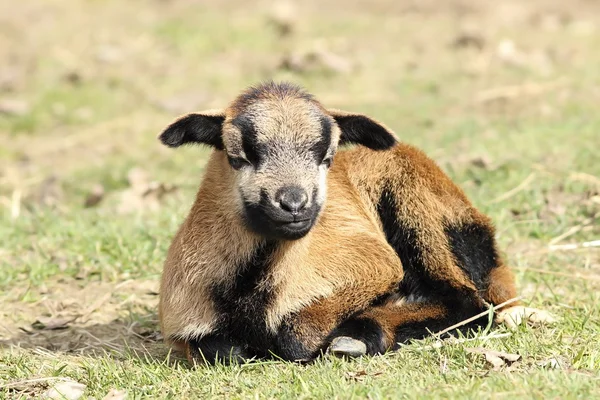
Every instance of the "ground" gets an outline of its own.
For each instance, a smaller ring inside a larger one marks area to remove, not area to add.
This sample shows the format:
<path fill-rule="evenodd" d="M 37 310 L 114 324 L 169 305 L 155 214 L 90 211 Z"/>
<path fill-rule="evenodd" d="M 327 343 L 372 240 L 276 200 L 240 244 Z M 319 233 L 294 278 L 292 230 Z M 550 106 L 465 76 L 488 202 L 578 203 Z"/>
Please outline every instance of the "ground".
<path fill-rule="evenodd" d="M 34 398 L 67 379 L 83 384 L 84 396 L 102 399 L 112 390 L 117 398 L 199 398 L 591 398 L 600 394 L 600 290 L 600 113 L 600 4 L 593 1 L 413 1 L 409 0 L 266 2 L 221 1 L 212 3 L 181 0 L 126 1 L 24 0 L 0 4 L 0 398 Z M 515 331 L 502 327 L 482 332 L 472 341 L 419 341 L 385 356 L 348 361 L 326 357 L 309 366 L 273 361 L 236 366 L 192 369 L 162 344 L 156 317 L 158 279 L 169 242 L 192 202 L 208 152 L 200 147 L 172 150 L 161 147 L 155 137 L 177 114 L 222 106 L 247 85 L 269 78 L 293 80 L 311 90 L 326 106 L 367 113 L 394 129 L 399 139 L 423 148 L 466 192 L 476 205 L 493 218 L 504 255 L 513 267 L 525 304 L 553 312 L 561 320 L 550 326 L 520 325 Z"/>

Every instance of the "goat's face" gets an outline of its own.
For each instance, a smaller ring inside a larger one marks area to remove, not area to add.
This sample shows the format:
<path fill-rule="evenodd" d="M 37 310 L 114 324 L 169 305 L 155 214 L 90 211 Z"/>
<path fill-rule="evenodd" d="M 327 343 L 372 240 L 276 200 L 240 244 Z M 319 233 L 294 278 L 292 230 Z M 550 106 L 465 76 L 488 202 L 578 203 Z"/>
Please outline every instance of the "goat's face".
<path fill-rule="evenodd" d="M 240 206 L 242 217 L 249 229 L 262 236 L 277 239 L 292 240 L 300 238 L 307 234 L 315 223 L 326 198 L 326 184 L 327 172 L 339 144 L 346 142 L 362 144 L 374 149 L 387 149 L 395 143 L 394 137 L 383 127 L 365 116 L 326 110 L 307 93 L 292 85 L 268 83 L 248 90 L 241 95 L 224 112 L 210 112 L 185 116 L 168 127 L 160 136 L 164 144 L 174 147 L 190 142 L 198 142 L 208 144 L 226 153 L 235 183 L 234 194 Z"/>
<path fill-rule="evenodd" d="M 275 98 L 258 99 L 247 105 L 243 104 L 231 118 L 226 119 L 223 128 L 223 140 L 231 168 L 235 171 L 237 192 L 244 211 L 244 219 L 252 230 L 264 236 L 287 239 L 294 239 L 304 236 L 315 223 L 326 196 L 326 174 L 338 144 L 340 132 L 333 119 L 316 103 L 309 99 L 300 97 L 289 97 L 281 99 Z"/>

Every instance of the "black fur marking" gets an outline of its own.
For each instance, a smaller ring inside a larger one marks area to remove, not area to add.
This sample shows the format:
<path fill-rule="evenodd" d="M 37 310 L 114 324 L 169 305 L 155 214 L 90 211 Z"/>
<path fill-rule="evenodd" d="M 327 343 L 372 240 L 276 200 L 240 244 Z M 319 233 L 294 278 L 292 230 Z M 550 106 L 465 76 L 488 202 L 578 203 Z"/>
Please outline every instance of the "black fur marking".
<path fill-rule="evenodd" d="M 232 363 L 245 361 L 243 360 L 250 357 L 241 347 L 233 345 L 228 339 L 221 335 L 210 334 L 199 340 L 191 340 L 189 343 L 191 357 L 197 362 L 205 362 L 208 364 L 212 365 L 218 362 L 226 365 Z"/>
<path fill-rule="evenodd" d="M 322 133 L 321 137 L 318 142 L 311 146 L 310 150 L 314 155 L 315 160 L 319 165 L 323 162 L 331 145 L 331 129 L 332 127 L 330 119 L 325 116 L 321 116 L 320 121 L 321 123 Z"/>
<path fill-rule="evenodd" d="M 383 354 L 386 350 L 384 343 L 384 335 L 381 326 L 375 321 L 369 318 L 359 317 L 351 317 L 338 326 L 329 336 L 327 342 L 328 343 L 336 337 L 343 336 L 347 336 L 365 343 L 368 355 Z"/>
<path fill-rule="evenodd" d="M 159 137 L 160 141 L 165 145 L 171 147 L 178 147 L 184 144 L 191 143 L 199 143 L 208 145 L 220 150 L 224 150 L 221 131 L 225 116 L 215 116 L 196 114 L 190 114 L 175 121 L 164 130 Z"/>
<path fill-rule="evenodd" d="M 316 355 L 310 352 L 303 344 L 298 337 L 293 328 L 293 327 L 302 322 L 297 319 L 297 315 L 290 315 L 282 323 L 278 331 L 274 348 L 274 351 L 277 356 L 286 360 L 293 361 L 311 359 Z"/>
<path fill-rule="evenodd" d="M 333 115 L 336 121 L 341 130 L 340 144 L 352 143 L 362 145 L 374 150 L 385 150 L 394 146 L 397 142 L 394 136 L 386 129 L 373 120 L 365 116 L 359 115 L 349 115 L 337 116 Z"/>
<path fill-rule="evenodd" d="M 250 163 L 258 167 L 260 160 L 260 155 L 261 153 L 259 144 L 257 140 L 257 133 L 254 124 L 247 116 L 242 115 L 235 118 L 231 123 L 240 129 L 242 138 L 242 147 L 247 158 Z"/>
<path fill-rule="evenodd" d="M 453 254 L 459 267 L 467 273 L 478 289 L 485 290 L 490 282 L 488 281 L 491 270 L 498 266 L 499 257 L 495 245 L 494 235 L 490 228 L 484 225 L 475 223 L 471 223 L 460 226 L 446 226 L 445 231 Z"/>
<path fill-rule="evenodd" d="M 382 224 L 387 241 L 397 253 L 401 261 L 404 271 L 404 277 L 399 286 L 401 293 L 406 296 L 413 296 L 421 298 L 429 298 L 447 295 L 451 288 L 446 282 L 430 278 L 427 274 L 421 249 L 417 241 L 417 231 L 398 220 L 397 215 L 397 205 L 392 191 L 388 188 L 384 188 L 377 206 L 377 211 Z"/>
<path fill-rule="evenodd" d="M 246 262 L 237 267 L 237 276 L 232 285 L 222 284 L 215 285 L 212 289 L 212 294 L 217 311 L 220 315 L 218 333 L 224 336 L 235 345 L 247 344 L 256 355 L 263 356 L 267 349 L 271 347 L 273 336 L 268 330 L 265 321 L 267 308 L 271 303 L 275 295 L 272 285 L 267 280 L 271 268 L 273 255 L 277 248 L 277 241 L 265 241 L 256 248 L 254 252 Z"/>
<path fill-rule="evenodd" d="M 396 351 L 399 347 L 398 342 L 403 344 L 412 340 L 416 340 L 425 338 L 480 313 L 482 310 L 474 306 L 468 301 L 457 301 L 445 305 L 446 315 L 439 318 L 428 318 L 424 320 L 406 323 L 396 327 L 395 336 L 395 341 L 392 349 Z M 458 332 L 464 335 L 480 327 L 487 325 L 488 320 L 486 315 L 467 324 L 461 326 L 454 330 L 448 332 L 440 337 L 445 338 Z"/>
<path fill-rule="evenodd" d="M 393 192 L 385 185 L 377 205 L 377 210 L 387 241 L 397 253 L 403 265 L 404 277 L 399 286 L 399 291 L 411 301 L 415 299 L 422 301 L 426 299 L 445 300 L 459 298 L 467 298 L 478 303 L 472 290 L 454 287 L 444 280 L 435 278 L 430 275 L 425 265 L 421 246 L 417 237 L 419 233 L 416 229 L 407 225 L 397 218 L 397 205 Z"/>

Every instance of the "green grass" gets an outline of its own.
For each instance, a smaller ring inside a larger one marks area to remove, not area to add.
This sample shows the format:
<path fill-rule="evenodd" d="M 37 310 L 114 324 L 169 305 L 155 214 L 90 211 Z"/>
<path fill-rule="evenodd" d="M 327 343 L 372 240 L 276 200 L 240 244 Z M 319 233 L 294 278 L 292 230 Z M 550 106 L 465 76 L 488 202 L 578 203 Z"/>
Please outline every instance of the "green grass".
<path fill-rule="evenodd" d="M 575 30 L 578 21 L 599 23 L 597 10 L 568 6 L 571 17 L 554 29 L 538 24 L 533 15 L 551 15 L 550 6 L 539 0 L 520 6 L 523 19 L 508 18 L 502 8 L 475 7 L 474 15 L 486 45 L 481 51 L 450 46 L 467 19 L 452 1 L 439 8 L 406 11 L 400 3 L 382 0 L 359 6 L 333 4 L 334 12 L 312 1 L 300 4 L 293 36 L 282 40 L 267 22 L 270 8 L 231 0 L 219 6 L 179 3 L 47 1 L 44 7 L 31 0 L 11 6 L 10 52 L 0 47 L 0 65 L 12 63 L 24 76 L 11 91 L 0 95 L 27 100 L 30 107 L 25 115 L 0 115 L 0 337 L 0 398 L 38 397 L 58 379 L 71 378 L 86 385 L 85 397 L 103 398 L 111 389 L 126 390 L 131 398 L 594 398 L 600 394 L 600 248 L 550 251 L 549 244 L 582 243 L 600 239 L 600 117 L 596 111 L 600 86 L 598 37 Z M 224 106 L 239 90 L 264 78 L 291 79 L 311 90 L 327 106 L 365 112 L 390 126 L 402 140 L 424 149 L 496 223 L 500 246 L 513 269 L 526 304 L 554 312 L 561 321 L 549 327 L 522 326 L 512 333 L 502 326 L 471 341 L 431 347 L 432 339 L 413 343 L 395 354 L 349 361 L 326 357 L 304 366 L 277 361 L 192 369 L 157 340 L 156 292 L 163 261 L 171 239 L 193 201 L 208 151 L 198 148 L 171 150 L 160 147 L 155 135 L 178 113 L 156 104 L 163 100 L 183 98 L 191 90 L 204 100 L 180 111 Z M 177 185 L 177 194 L 166 196 L 159 209 L 120 214 L 121 194 L 130 187 L 126 176 L 132 167 L 145 169 L 150 179 Z M 350 74 L 319 68 L 293 72 L 276 68 L 287 50 L 314 48 L 316 41 L 355 66 Z M 533 83 L 542 88 L 539 93 L 519 93 L 486 104 L 476 100 L 482 90 Z M 482 347 L 521 355 L 521 361 L 497 370 L 467 348 Z M 518 67 L 497 57 L 497 45 L 505 37 L 514 41 L 526 61 Z M 30 325 L 41 316 L 63 317 L 80 316 L 65 329 L 37 331 Z M 86 209 L 83 203 L 96 183 L 103 186 L 106 194 L 98 206 Z M 115 46 L 122 57 L 107 63 L 96 60 L 101 46 Z M 31 17 L 35 14 L 60 16 L 29 30 Z M 74 70 L 83 76 L 80 84 L 69 82 L 63 77 Z M 539 52 L 550 54 L 543 69 L 534 59 Z"/>

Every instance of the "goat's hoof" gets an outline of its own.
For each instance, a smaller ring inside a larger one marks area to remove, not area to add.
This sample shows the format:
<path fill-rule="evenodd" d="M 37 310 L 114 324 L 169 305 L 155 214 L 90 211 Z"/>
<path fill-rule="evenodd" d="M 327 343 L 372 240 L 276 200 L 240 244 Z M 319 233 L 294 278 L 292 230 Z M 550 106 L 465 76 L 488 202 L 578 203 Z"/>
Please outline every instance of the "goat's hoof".
<path fill-rule="evenodd" d="M 328 352 L 336 356 L 341 357 L 358 357 L 362 356 L 366 354 L 367 350 L 366 344 L 361 341 L 345 336 L 340 336 L 333 339 L 328 349 Z"/>

